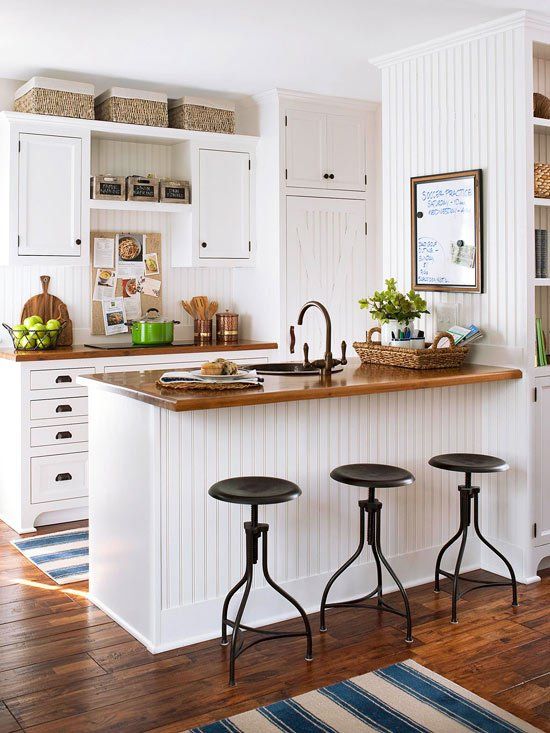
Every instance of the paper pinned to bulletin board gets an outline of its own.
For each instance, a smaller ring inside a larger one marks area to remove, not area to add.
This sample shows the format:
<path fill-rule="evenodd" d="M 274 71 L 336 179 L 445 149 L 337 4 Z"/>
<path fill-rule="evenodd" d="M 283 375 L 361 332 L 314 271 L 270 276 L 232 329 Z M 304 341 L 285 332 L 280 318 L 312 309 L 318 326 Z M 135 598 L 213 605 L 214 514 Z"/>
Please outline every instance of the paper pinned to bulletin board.
<path fill-rule="evenodd" d="M 129 250 L 131 245 L 129 241 L 124 242 L 124 234 L 120 232 L 103 232 L 92 232 L 90 237 L 91 287 L 91 335 L 106 335 L 104 310 L 102 300 L 123 297 L 127 320 L 137 319 L 150 308 L 156 308 L 162 313 L 162 271 L 161 233 L 131 233 L 143 238 L 144 250 L 142 259 L 144 274 L 137 289 L 131 260 L 121 260 L 117 245 Z M 115 271 L 116 275 L 107 277 Z M 135 261 L 134 268 L 139 267 Z"/>

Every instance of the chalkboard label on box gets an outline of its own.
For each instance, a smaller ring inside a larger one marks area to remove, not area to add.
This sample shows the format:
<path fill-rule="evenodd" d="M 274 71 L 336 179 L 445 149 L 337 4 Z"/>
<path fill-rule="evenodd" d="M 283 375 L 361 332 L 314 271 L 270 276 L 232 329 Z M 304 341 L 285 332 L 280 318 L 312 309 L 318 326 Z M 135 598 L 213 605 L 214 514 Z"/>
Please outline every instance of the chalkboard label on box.
<path fill-rule="evenodd" d="M 99 182 L 99 194 L 104 195 L 121 196 L 123 192 L 122 189 L 122 184 L 118 183 Z"/>
<path fill-rule="evenodd" d="M 128 200 L 133 201 L 147 200 L 148 201 L 158 201 L 159 193 L 159 182 L 157 178 L 137 176 L 129 176 L 127 179 L 127 194 Z"/>
<path fill-rule="evenodd" d="M 151 185 L 142 184 L 138 184 L 133 186 L 133 196 L 136 197 L 155 198 L 155 187 Z"/>
<path fill-rule="evenodd" d="M 186 196 L 185 195 L 185 189 L 178 187 L 166 187 L 164 193 L 164 194 L 167 199 L 176 199 L 185 200 Z"/>
<path fill-rule="evenodd" d="M 183 204 L 189 204 L 190 189 L 188 181 L 166 179 L 160 180 L 159 199 L 162 202 L 167 202 Z"/>

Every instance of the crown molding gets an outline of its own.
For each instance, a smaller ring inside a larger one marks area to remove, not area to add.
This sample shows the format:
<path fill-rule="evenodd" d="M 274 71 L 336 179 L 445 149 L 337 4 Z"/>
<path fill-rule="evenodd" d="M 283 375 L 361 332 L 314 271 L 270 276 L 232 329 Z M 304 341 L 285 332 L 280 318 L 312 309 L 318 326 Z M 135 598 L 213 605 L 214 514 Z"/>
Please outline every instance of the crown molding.
<path fill-rule="evenodd" d="M 380 107 L 380 102 L 312 93 L 278 88 L 275 88 L 259 93 L 240 101 L 239 106 L 244 107 L 263 104 L 272 101 L 293 101 L 324 106 L 328 104 L 345 108 L 366 111 L 378 111 Z"/>
<path fill-rule="evenodd" d="M 535 27 L 539 29 L 550 29 L 550 17 L 540 14 L 524 11 L 520 11 L 501 18 L 471 27 L 464 30 L 445 35 L 423 43 L 414 45 L 398 51 L 376 57 L 369 60 L 371 64 L 381 69 L 413 58 L 467 42 L 480 39 L 497 33 L 519 28 Z"/>

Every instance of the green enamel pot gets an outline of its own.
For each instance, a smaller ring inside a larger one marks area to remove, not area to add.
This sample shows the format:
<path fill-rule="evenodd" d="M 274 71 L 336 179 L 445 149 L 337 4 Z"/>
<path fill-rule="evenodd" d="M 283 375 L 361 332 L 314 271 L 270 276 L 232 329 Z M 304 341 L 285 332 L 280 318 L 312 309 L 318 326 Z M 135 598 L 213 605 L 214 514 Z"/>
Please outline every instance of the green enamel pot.
<path fill-rule="evenodd" d="M 156 308 L 149 308 L 141 319 L 132 322 L 128 324 L 131 328 L 132 341 L 133 345 L 140 346 L 168 345 L 172 343 L 174 339 L 174 325 L 181 322 L 164 318 Z"/>

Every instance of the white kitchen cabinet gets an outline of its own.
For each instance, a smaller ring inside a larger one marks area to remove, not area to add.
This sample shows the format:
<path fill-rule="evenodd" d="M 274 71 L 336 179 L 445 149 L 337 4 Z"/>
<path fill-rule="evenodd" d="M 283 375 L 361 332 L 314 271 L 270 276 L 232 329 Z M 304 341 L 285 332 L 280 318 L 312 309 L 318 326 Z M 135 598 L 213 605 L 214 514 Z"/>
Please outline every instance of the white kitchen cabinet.
<path fill-rule="evenodd" d="M 534 541 L 535 545 L 544 545 L 550 543 L 550 477 L 548 472 L 547 453 L 550 442 L 550 378 L 538 378 L 536 380 L 535 427 L 535 514 Z"/>
<path fill-rule="evenodd" d="M 82 242 L 81 217 L 82 189 L 81 185 L 82 165 L 82 142 L 81 138 L 22 133 L 19 137 L 18 238 L 19 256 L 45 256 L 80 257 Z"/>
<path fill-rule="evenodd" d="M 201 260 L 217 259 L 222 260 L 246 260 L 250 258 L 251 244 L 250 213 L 250 154 L 246 152 L 200 149 L 199 154 L 199 256 Z"/>
<path fill-rule="evenodd" d="M 366 151 L 365 124 L 361 114 L 340 114 L 298 109 L 288 109 L 285 117 L 286 165 L 286 183 L 289 187 L 312 188 L 335 190 L 364 191 L 366 186 Z"/>
<path fill-rule="evenodd" d="M 366 312 L 360 309 L 357 302 L 363 296 L 367 277 L 368 252 L 365 231 L 365 202 L 361 200 L 290 196 L 287 199 L 286 285 L 286 311 L 289 322 L 295 324 L 301 307 L 307 300 L 319 300 L 326 306 L 332 318 L 332 346 L 334 357 L 339 358 L 341 341 L 345 339 L 350 350 L 352 342 L 363 337 L 367 324 Z M 296 328 L 297 346 L 297 357 L 301 359 L 301 347 L 306 340 L 310 348 L 310 360 L 325 355 L 325 322 L 320 312 L 311 308 L 305 316 L 303 325 Z"/>

